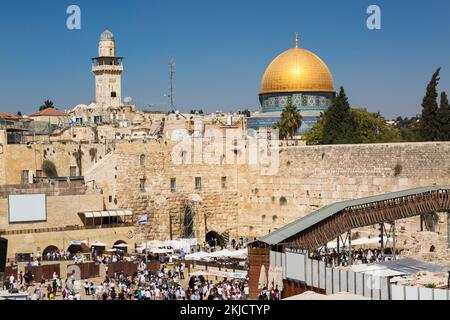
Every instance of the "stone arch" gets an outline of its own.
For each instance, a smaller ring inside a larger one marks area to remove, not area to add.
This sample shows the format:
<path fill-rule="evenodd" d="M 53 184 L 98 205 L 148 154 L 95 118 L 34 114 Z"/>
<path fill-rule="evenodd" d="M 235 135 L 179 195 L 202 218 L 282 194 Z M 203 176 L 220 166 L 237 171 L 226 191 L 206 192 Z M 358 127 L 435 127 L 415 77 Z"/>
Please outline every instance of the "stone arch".
<path fill-rule="evenodd" d="M 50 253 L 54 253 L 52 252 L 58 251 L 59 253 L 59 248 L 57 246 L 53 245 L 50 245 L 48 246 L 44 249 L 42 253 L 42 257 L 45 259 L 47 258 L 47 254 Z"/>
<path fill-rule="evenodd" d="M 86 252 L 86 250 L 80 245 L 70 245 L 67 249 L 67 250 L 70 254 L 74 255 L 81 252 Z"/>
<path fill-rule="evenodd" d="M 225 240 L 223 236 L 217 232 L 215 231 L 210 231 L 206 234 L 205 238 L 205 242 L 211 246 L 215 246 L 215 245 L 224 247 L 225 245 Z"/>
<path fill-rule="evenodd" d="M 123 240 L 118 240 L 112 245 L 114 246 L 122 244 L 127 244 L 127 242 Z"/>
<path fill-rule="evenodd" d="M 120 249 L 120 251 L 125 252 L 126 254 L 128 247 L 121 247 L 119 246 L 123 244 L 127 245 L 127 242 L 123 240 L 117 240 L 115 243 L 114 241 L 113 248 Z M 115 247 L 118 246 L 120 247 Z"/>

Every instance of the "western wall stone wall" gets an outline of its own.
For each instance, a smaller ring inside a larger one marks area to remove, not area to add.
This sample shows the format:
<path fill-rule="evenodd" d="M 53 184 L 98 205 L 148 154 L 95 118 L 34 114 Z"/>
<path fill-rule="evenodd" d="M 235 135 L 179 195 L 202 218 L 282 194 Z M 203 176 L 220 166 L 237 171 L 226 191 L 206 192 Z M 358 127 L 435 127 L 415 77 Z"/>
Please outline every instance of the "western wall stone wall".
<path fill-rule="evenodd" d="M 118 143 L 113 155 L 90 174 L 90 179 L 103 182 L 96 184 L 108 186 L 111 194 L 104 194 L 105 199 L 115 199 L 117 207 L 133 210 L 137 217 L 145 212 L 149 213 L 150 236 L 157 239 L 168 239 L 171 232 L 174 239 L 183 234 L 184 208 L 186 203 L 192 203 L 195 208 L 194 227 L 196 236 L 201 240 L 205 233 L 212 230 L 222 233 L 230 231 L 230 237 L 247 236 L 251 239 L 265 234 L 333 202 L 363 197 L 422 186 L 450 184 L 450 143 L 412 143 L 359 145 L 287 147 L 279 151 L 279 169 L 274 175 L 261 175 L 261 166 L 241 164 L 174 164 L 171 152 L 173 145 L 152 141 L 146 142 Z M 201 191 L 195 188 L 195 177 L 202 177 Z M 170 181 L 176 178 L 176 191 L 171 191 Z M 226 188 L 222 188 L 221 177 L 226 177 Z M 140 187 L 140 179 L 145 181 L 144 191 Z M 145 156 L 144 165 L 140 162 L 141 156 Z"/>
<path fill-rule="evenodd" d="M 280 167 L 276 175 L 268 176 L 257 175 L 257 171 L 249 172 L 245 183 L 239 183 L 240 200 L 238 217 L 239 233 L 254 236 L 264 234 L 306 215 L 324 206 L 335 202 L 424 186 L 450 185 L 450 143 L 400 143 L 398 144 L 349 145 L 291 147 L 280 150 Z M 279 203 L 282 196 L 287 201 Z"/>

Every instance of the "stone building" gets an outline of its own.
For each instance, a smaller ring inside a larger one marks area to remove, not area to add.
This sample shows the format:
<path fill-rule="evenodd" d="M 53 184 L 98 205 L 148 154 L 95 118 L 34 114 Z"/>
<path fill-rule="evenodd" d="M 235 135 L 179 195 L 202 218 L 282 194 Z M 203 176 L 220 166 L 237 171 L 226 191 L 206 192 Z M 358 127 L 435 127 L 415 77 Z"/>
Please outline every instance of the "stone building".
<path fill-rule="evenodd" d="M 72 122 L 81 125 L 115 124 L 121 127 L 130 127 L 136 111 L 134 106 L 130 105 L 124 105 L 122 101 L 122 89 L 121 76 L 124 70 L 122 62 L 123 58 L 116 55 L 116 44 L 114 35 L 109 30 L 105 30 L 101 35 L 98 48 L 98 56 L 92 59 L 92 71 L 95 77 L 95 103 L 77 105 L 70 113 L 72 118 Z"/>

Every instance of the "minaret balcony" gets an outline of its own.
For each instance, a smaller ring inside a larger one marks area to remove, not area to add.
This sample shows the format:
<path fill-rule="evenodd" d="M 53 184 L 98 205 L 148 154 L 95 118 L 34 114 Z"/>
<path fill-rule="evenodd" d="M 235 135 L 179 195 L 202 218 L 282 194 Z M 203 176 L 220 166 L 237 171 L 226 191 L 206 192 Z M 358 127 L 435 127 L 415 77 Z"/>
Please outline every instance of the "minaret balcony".
<path fill-rule="evenodd" d="M 94 73 L 99 72 L 109 71 L 114 72 L 123 72 L 124 68 L 123 65 L 97 65 L 92 67 L 92 70 Z"/>

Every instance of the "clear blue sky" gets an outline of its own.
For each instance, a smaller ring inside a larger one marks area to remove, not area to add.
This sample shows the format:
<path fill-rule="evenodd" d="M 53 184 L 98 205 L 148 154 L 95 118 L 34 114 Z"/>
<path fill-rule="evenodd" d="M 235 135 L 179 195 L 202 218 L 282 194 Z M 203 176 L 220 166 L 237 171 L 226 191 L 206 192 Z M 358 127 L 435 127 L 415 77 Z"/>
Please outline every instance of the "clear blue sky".
<path fill-rule="evenodd" d="M 131 96 L 139 107 L 151 104 L 167 104 L 164 94 L 168 91 L 168 57 L 173 56 L 176 60 L 176 104 L 182 111 L 200 107 L 207 111 L 224 110 L 259 106 L 257 95 L 264 70 L 273 58 L 294 45 L 294 35 L 297 30 L 300 34 L 300 45 L 316 53 L 327 63 L 335 78 L 335 87 L 344 86 L 353 106 L 366 107 L 371 111 L 379 111 L 388 118 L 414 115 L 420 111 L 420 105 L 427 83 L 438 66 L 442 67 L 440 90 L 450 91 L 450 0 L 408 1 L 376 1 L 354 0 L 341 1 L 263 0 L 256 1 L 173 0 L 163 1 L 71 0 L 24 1 L 19 0 L 0 3 L 0 111 L 28 113 L 35 110 L 45 99 L 52 99 L 59 108 L 65 109 L 94 100 L 94 80 L 90 70 L 90 58 L 96 56 L 99 36 L 106 26 L 115 34 L 118 54 L 126 57 L 123 79 L 123 96 Z M 366 28 L 366 10 L 369 4 L 378 4 L 382 11 L 382 31 L 371 31 Z M 69 4 L 78 4 L 82 11 L 82 30 L 69 31 L 66 27 L 66 10 Z"/>

